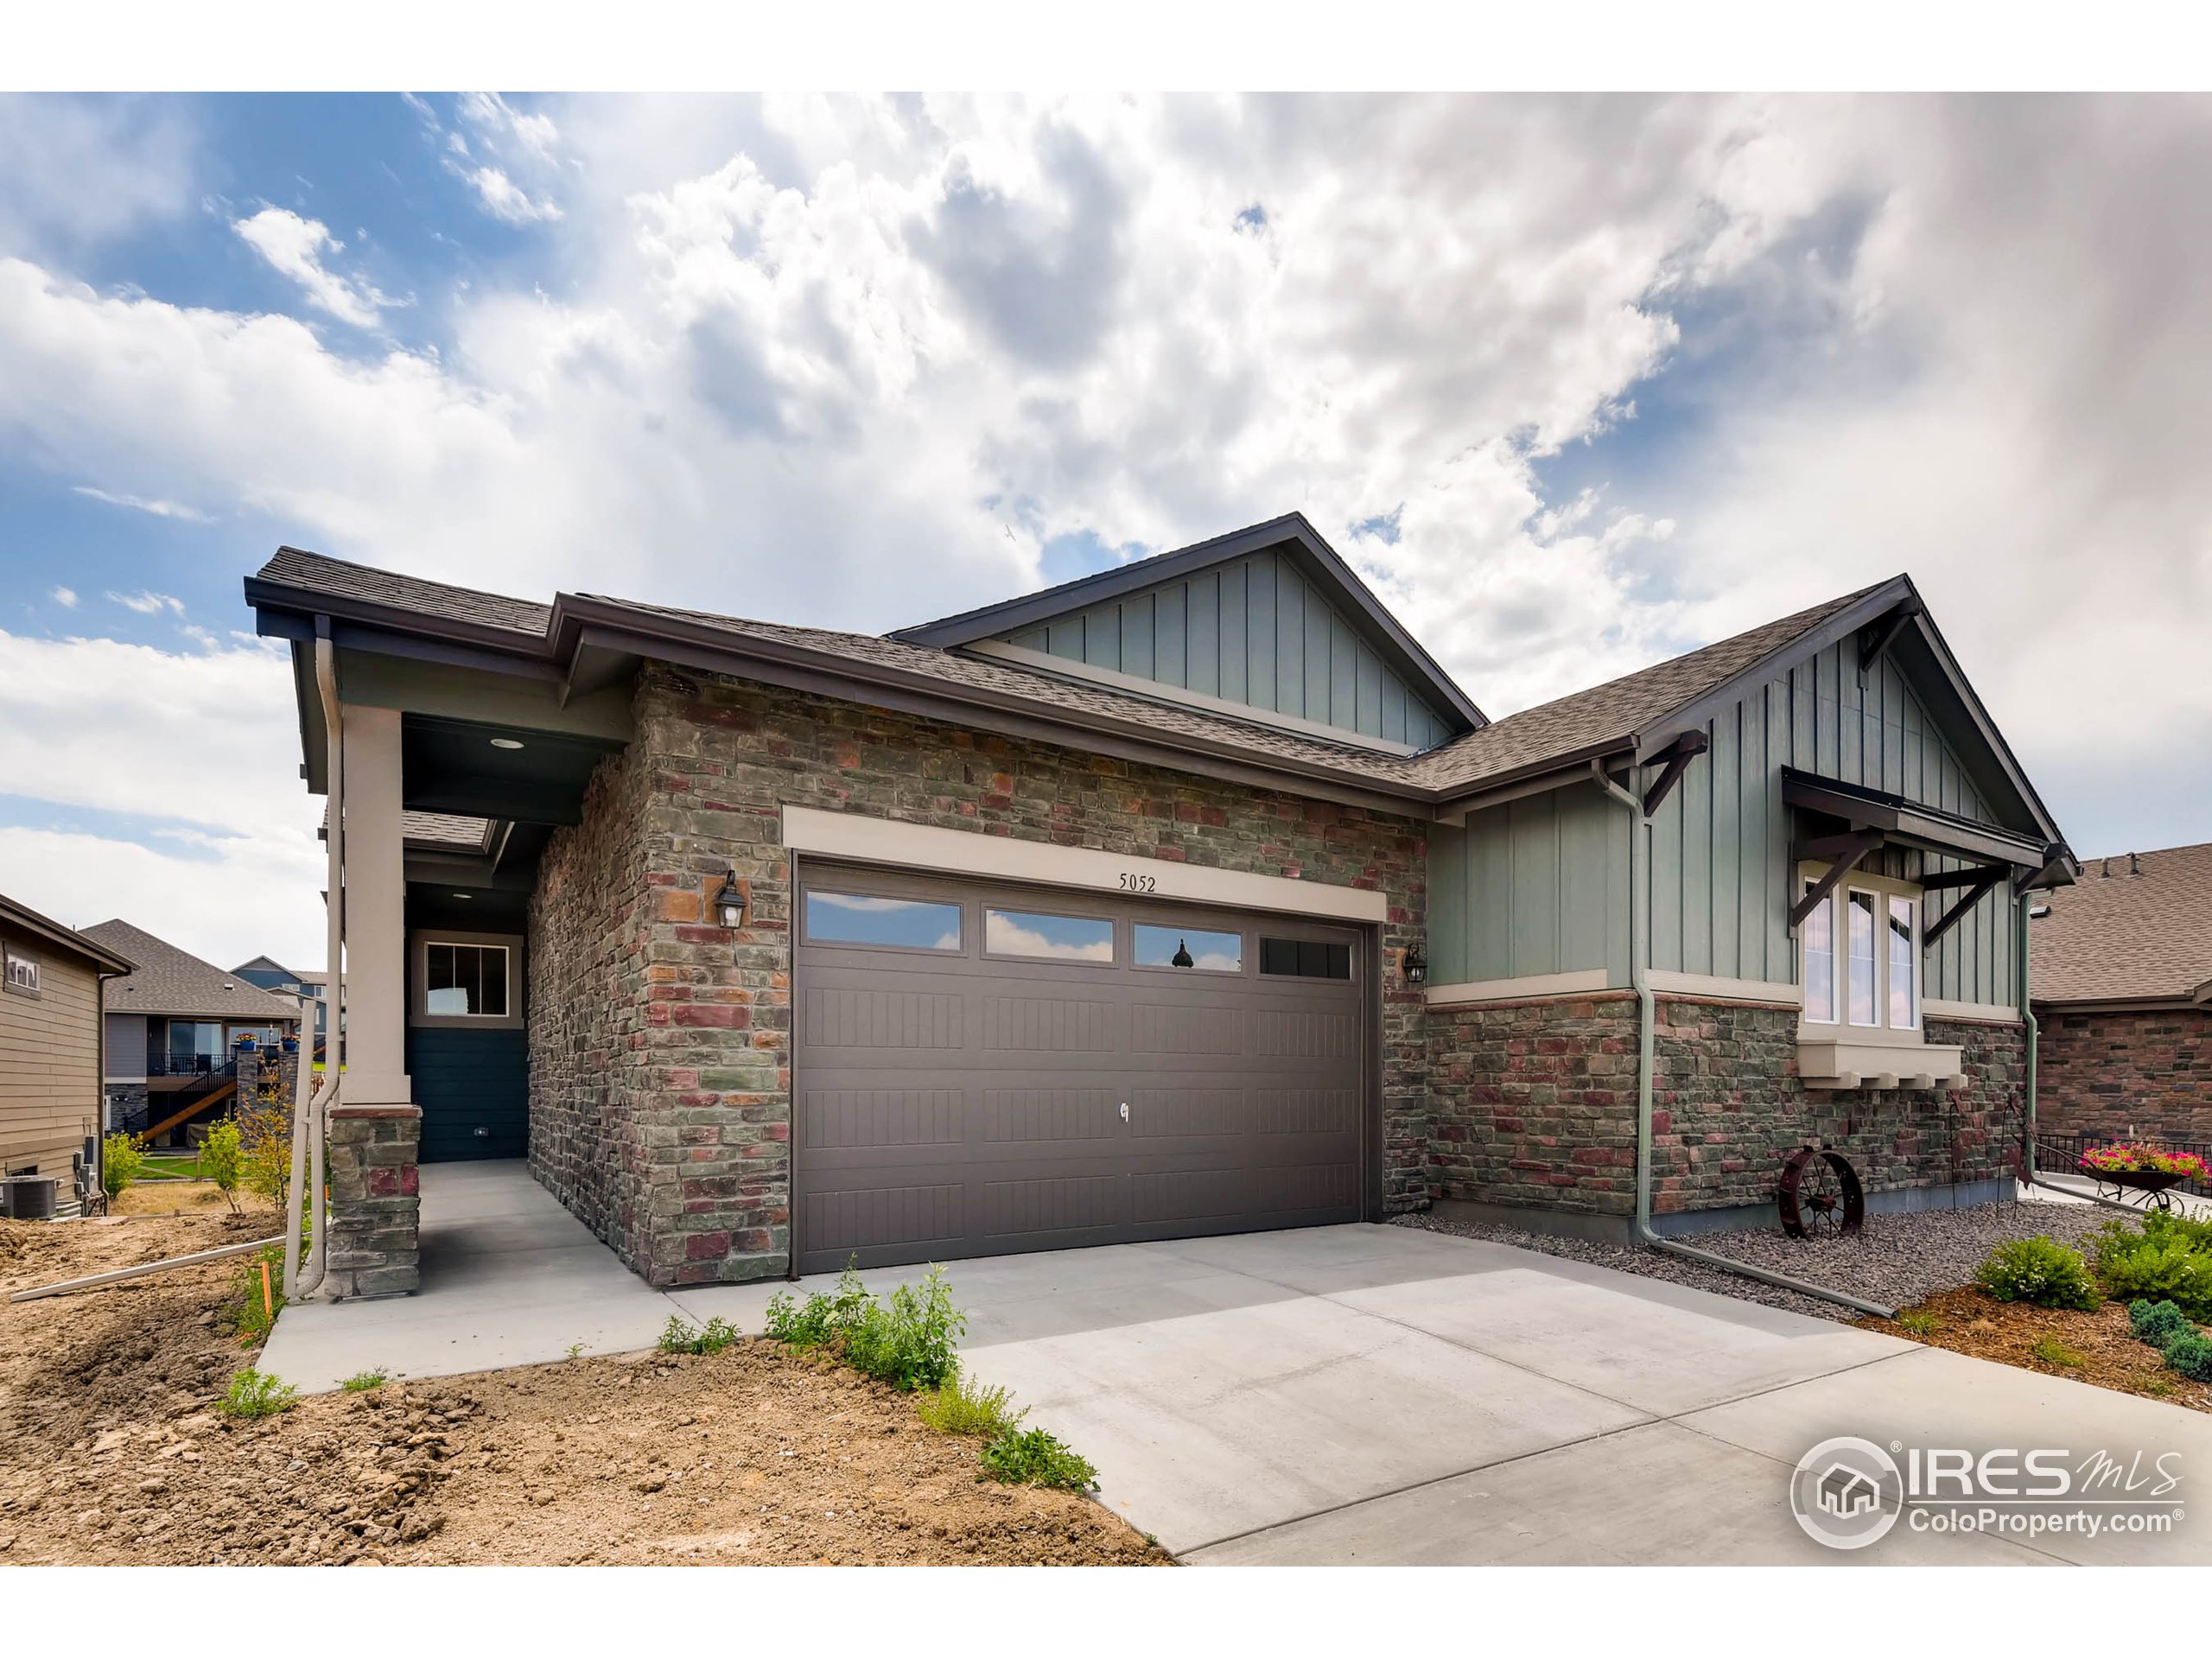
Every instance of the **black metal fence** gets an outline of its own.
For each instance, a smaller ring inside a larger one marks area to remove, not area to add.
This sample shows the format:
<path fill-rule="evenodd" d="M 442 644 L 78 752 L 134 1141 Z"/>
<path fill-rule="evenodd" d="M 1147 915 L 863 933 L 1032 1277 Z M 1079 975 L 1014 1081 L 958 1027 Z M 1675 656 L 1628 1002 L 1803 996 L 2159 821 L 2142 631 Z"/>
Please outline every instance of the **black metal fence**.
<path fill-rule="evenodd" d="M 2189 1141 L 2158 1136 L 2119 1137 L 2108 1135 L 2094 1135 L 2083 1132 L 2067 1134 L 2038 1130 L 2036 1138 L 2036 1166 L 2040 1173 L 2050 1174 L 2087 1175 L 2079 1160 L 2091 1147 L 2116 1144 L 2145 1145 L 2164 1152 L 2195 1154 L 2212 1166 L 2212 1142 Z M 2192 1180 L 2182 1183 L 2180 1190 L 2212 1198 L 2212 1183 Z"/>

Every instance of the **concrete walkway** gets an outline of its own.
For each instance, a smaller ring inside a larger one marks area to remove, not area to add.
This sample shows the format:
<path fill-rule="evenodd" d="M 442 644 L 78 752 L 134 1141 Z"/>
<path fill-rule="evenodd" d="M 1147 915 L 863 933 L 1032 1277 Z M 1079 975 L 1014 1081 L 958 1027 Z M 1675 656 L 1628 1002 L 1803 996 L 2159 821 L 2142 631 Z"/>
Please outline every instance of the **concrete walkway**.
<path fill-rule="evenodd" d="M 1097 1464 L 1105 1502 L 1186 1560 L 1202 1563 L 2196 1563 L 2212 1556 L 2212 1523 L 2166 1535 L 2012 1541 L 1988 1535 L 1912 1535 L 1902 1525 L 1872 1549 L 1839 1555 L 1805 1538 L 1787 1509 L 1787 1479 L 1800 1454 L 1833 1435 L 1980 1450 L 2001 1446 L 2179 1455 L 2190 1478 L 2212 1472 L 2212 1417 L 1694 1290 L 1489 1243 L 1386 1226 L 1348 1226 L 955 1262 L 948 1271 L 969 1322 L 963 1362 L 982 1382 L 1009 1386 L 1033 1415 Z M 371 1366 L 418 1377 L 650 1344 L 672 1311 L 757 1330 L 772 1285 L 659 1294 L 630 1274 L 516 1164 L 426 1168 L 424 1291 L 397 1301 L 287 1308 L 262 1363 L 311 1389 Z M 880 1292 L 915 1273 L 896 1268 L 863 1275 Z"/>
<path fill-rule="evenodd" d="M 338 1304 L 304 1302 L 285 1307 L 264 1350 L 260 1366 L 308 1392 L 330 1391 L 345 1377 L 376 1369 L 400 1377 L 429 1377 L 562 1359 L 575 1344 L 585 1354 L 626 1352 L 653 1345 L 672 1313 L 706 1318 L 637 1278 L 516 1160 L 432 1165 L 421 1170 L 422 1289 L 413 1296 Z M 715 1288 L 713 1311 L 756 1331 L 772 1286 Z"/>

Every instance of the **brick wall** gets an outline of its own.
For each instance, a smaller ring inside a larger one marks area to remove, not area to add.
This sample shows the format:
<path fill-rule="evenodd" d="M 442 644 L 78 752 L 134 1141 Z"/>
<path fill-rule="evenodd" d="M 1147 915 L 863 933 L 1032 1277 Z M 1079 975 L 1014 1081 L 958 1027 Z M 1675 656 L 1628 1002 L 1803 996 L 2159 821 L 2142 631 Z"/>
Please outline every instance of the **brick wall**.
<path fill-rule="evenodd" d="M 1993 1179 L 2012 1169 L 2018 1144 L 2024 1048 L 2018 1027 L 1931 1020 L 1929 1039 L 1961 1045 L 1969 1087 L 1956 1093 L 1807 1090 L 1796 1079 L 1795 1011 L 1758 1005 L 1660 997 L 1655 1029 L 1653 1210 L 1658 1214 L 1770 1202 L 1783 1159 L 1811 1139 L 1827 1141 L 1852 1159 L 1869 1192 Z M 1436 1197 L 1624 1216 L 1634 1211 L 1638 1004 L 1630 992 L 1439 1010 L 1432 1025 L 1433 1190 Z"/>
<path fill-rule="evenodd" d="M 2196 1142 L 2212 1141 L 2212 1009 L 2073 1012 L 2038 1009 L 2038 1127 L 2058 1133 L 2085 1132 L 2098 1137 L 2153 1136 Z"/>
<path fill-rule="evenodd" d="M 1386 889 L 1394 899 L 1382 940 L 1387 961 L 1421 940 L 1426 900 L 1426 841 L 1421 823 L 809 696 L 652 666 L 640 679 L 633 745 L 593 780 L 582 826 L 557 832 L 545 854 L 531 909 L 531 1159 L 541 1180 L 653 1283 L 756 1278 L 784 1272 L 789 1248 L 790 865 L 780 842 L 779 808 L 792 804 L 1244 871 Z M 1389 972 L 1382 1017 L 1385 1203 L 1405 1209 L 1425 1199 L 1429 1163 L 1423 1005 Z M 708 922 L 708 900 L 728 868 L 750 887 L 749 926 L 734 933 Z"/>

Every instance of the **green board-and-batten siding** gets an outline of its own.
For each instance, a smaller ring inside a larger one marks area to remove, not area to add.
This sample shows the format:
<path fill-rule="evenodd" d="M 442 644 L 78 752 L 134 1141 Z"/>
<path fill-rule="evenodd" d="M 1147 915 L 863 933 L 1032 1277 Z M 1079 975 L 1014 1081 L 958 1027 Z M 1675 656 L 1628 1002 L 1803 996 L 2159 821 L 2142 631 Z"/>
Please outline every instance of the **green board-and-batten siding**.
<path fill-rule="evenodd" d="M 1005 643 L 1091 666 L 1422 750 L 1444 741 L 1455 730 L 1384 662 L 1352 621 L 1285 557 L 1267 550 L 1008 634 Z"/>
<path fill-rule="evenodd" d="M 1605 969 L 1610 982 L 1626 983 L 1629 971 L 1627 865 L 1629 824 L 1625 810 L 1586 783 L 1520 798 L 1471 816 L 1464 830 L 1439 824 L 1430 830 L 1429 950 L 1431 982 L 1442 984 L 1534 976 L 1588 969 Z"/>
<path fill-rule="evenodd" d="M 1709 750 L 1692 763 L 1652 821 L 1650 906 L 1652 966 L 1664 971 L 1779 984 L 1796 982 L 1795 948 L 1787 921 L 1791 820 L 1780 795 L 1783 766 L 1876 788 L 1969 817 L 1998 821 L 1900 672 L 1884 658 L 1859 682 L 1854 640 L 1844 639 L 1737 701 L 1708 724 Z M 1628 982 L 1628 945 L 1617 916 L 1625 916 L 1626 811 L 1585 784 L 1474 813 L 1465 830 L 1432 830 L 1431 958 L 1440 984 L 1602 968 L 1614 985 Z M 1924 995 L 1952 1001 L 2010 1005 L 2014 1000 L 2014 912 L 2000 893 L 1988 895 L 1929 953 Z M 1908 880 L 1960 861 L 1885 849 L 1866 868 Z M 1942 914 L 1951 894 L 1929 900 L 1929 920 Z"/>
<path fill-rule="evenodd" d="M 425 1162 L 522 1158 L 527 1154 L 526 1033 L 520 1029 L 474 1030 L 411 1026 L 409 1031 L 408 1063 L 416 1103 L 423 1110 L 421 1159 Z"/>

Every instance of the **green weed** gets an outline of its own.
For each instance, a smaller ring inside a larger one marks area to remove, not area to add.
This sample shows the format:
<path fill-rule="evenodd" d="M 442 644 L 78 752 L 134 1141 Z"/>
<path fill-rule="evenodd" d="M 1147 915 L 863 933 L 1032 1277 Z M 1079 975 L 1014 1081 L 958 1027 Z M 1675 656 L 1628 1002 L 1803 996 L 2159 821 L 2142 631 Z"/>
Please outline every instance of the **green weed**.
<path fill-rule="evenodd" d="M 1005 1484 L 1024 1484 L 1083 1491 L 1094 1491 L 1097 1485 L 1096 1468 L 1047 1432 L 1038 1428 L 1022 1432 L 1009 1429 L 987 1444 L 980 1460 L 986 1475 Z"/>
<path fill-rule="evenodd" d="M 246 1419 L 256 1419 L 276 1414 L 292 1408 L 298 1398 L 298 1390 L 273 1376 L 249 1367 L 232 1374 L 226 1395 L 218 1402 L 218 1408 L 232 1416 Z"/>

